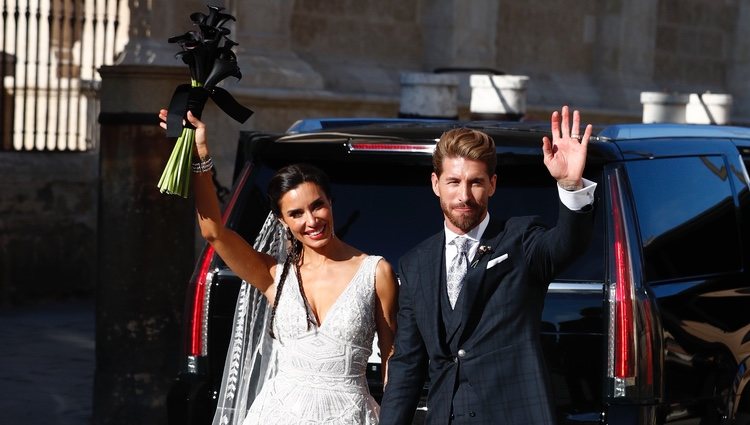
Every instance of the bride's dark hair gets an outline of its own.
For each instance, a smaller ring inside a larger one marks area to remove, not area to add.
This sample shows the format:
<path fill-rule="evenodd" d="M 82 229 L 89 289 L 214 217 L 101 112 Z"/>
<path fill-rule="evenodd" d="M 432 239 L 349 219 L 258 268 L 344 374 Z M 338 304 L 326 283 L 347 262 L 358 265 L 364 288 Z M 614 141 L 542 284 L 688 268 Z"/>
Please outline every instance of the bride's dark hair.
<path fill-rule="evenodd" d="M 284 194 L 306 182 L 313 183 L 323 190 L 327 198 L 331 199 L 330 183 L 327 175 L 320 169 L 309 164 L 300 163 L 286 166 L 278 170 L 269 183 L 267 191 L 270 201 L 270 208 L 277 218 L 282 219 L 282 213 L 280 209 L 280 201 Z M 277 286 L 274 302 L 272 307 L 269 328 L 271 336 L 275 338 L 273 330 L 273 324 L 280 295 L 290 268 L 293 264 L 301 295 L 305 303 L 306 316 L 308 328 L 311 320 L 308 301 L 302 286 L 302 281 L 299 269 L 303 251 L 302 243 L 293 236 L 291 232 L 287 227 L 286 235 L 290 242 L 287 254 Z"/>

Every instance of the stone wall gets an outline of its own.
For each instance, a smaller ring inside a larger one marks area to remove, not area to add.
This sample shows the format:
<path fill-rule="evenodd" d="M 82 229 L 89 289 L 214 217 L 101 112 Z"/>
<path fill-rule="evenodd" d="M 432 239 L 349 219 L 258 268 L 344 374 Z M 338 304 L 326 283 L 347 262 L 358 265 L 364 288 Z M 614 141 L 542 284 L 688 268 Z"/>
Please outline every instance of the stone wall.
<path fill-rule="evenodd" d="M 717 2 L 708 0 L 661 0 L 659 4 L 655 41 L 654 78 L 664 88 L 681 89 L 700 86 L 706 90 L 721 91 L 726 87 L 726 74 L 731 65 L 729 60 L 737 24 L 738 1 Z"/>
<path fill-rule="evenodd" d="M 97 258 L 96 242 L 97 210 L 98 152 L 0 152 L 0 245 L 0 306 L 36 303 L 69 297 L 85 297 L 93 295 L 95 287 L 94 277 Z"/>
<path fill-rule="evenodd" d="M 511 74 L 529 75 L 528 104 L 530 109 L 545 111 L 566 103 L 611 121 L 636 119 L 641 115 L 640 91 L 719 92 L 733 94 L 733 122 L 750 123 L 750 83 L 745 77 L 750 71 L 750 40 L 742 35 L 743 23 L 750 14 L 750 0 L 730 0 L 717 4 L 712 0 L 643 0 L 600 2 L 593 0 L 498 2 L 494 0 L 474 0 L 468 8 L 465 1 L 453 0 L 360 2 L 341 0 L 300 0 L 291 2 L 288 50 L 304 61 L 319 78 L 323 89 L 338 93 L 362 93 L 398 96 L 399 73 L 406 71 L 426 72 L 445 67 L 493 68 Z M 468 102 L 465 82 L 460 93 L 464 104 Z"/>

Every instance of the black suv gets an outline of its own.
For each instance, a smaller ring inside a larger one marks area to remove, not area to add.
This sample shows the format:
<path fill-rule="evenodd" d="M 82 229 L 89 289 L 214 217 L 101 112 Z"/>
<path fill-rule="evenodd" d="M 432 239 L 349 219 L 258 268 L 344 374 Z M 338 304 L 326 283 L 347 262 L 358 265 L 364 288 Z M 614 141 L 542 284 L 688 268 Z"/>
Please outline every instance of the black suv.
<path fill-rule="evenodd" d="M 750 424 L 750 304 L 750 183 L 746 166 L 750 160 L 750 129 L 740 127 L 657 124 L 625 124 L 596 129 L 589 150 L 585 177 L 598 183 L 594 238 L 587 252 L 550 284 L 542 317 L 542 340 L 560 424 Z M 408 249 L 442 228 L 442 213 L 430 186 L 431 153 L 438 137 L 448 128 L 461 125 L 483 130 L 495 138 L 498 158 L 498 188 L 489 208 L 494 217 L 536 214 L 553 225 L 558 205 L 555 184 L 542 163 L 541 138 L 549 132 L 548 123 L 379 119 L 300 120 L 284 135 L 249 132 L 240 135 L 233 192 L 225 212 L 225 222 L 252 243 L 269 212 L 264 189 L 275 170 L 288 163 L 305 161 L 323 168 L 332 178 L 337 236 L 366 252 L 383 255 L 395 266 Z M 168 399 L 170 424 L 209 424 L 213 415 L 240 281 L 207 246 L 198 262 L 187 293 L 184 369 L 177 378 Z M 376 357 L 369 375 L 372 393 L 377 398 L 383 393 Z"/>

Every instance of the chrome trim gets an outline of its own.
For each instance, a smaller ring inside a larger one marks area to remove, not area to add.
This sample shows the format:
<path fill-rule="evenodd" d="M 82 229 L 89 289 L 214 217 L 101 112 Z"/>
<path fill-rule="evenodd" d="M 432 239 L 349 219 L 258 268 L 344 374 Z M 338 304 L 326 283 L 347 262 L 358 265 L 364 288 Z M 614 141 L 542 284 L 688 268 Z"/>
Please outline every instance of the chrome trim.
<path fill-rule="evenodd" d="M 219 270 L 215 269 L 206 273 L 205 282 L 206 287 L 205 291 L 203 307 L 201 329 L 201 354 L 205 356 L 207 355 L 208 336 L 209 309 L 210 305 L 210 297 L 214 274 Z"/>
<path fill-rule="evenodd" d="M 562 283 L 554 282 L 549 285 L 547 292 L 560 293 L 569 293 L 573 292 L 580 293 L 597 293 L 604 294 L 605 287 L 604 283 L 597 282 L 583 283 Z"/>
<path fill-rule="evenodd" d="M 222 269 L 216 268 L 213 273 L 218 276 L 221 277 L 227 277 L 225 276 L 234 277 L 238 277 L 236 273 L 234 273 L 231 269 L 227 268 L 220 268 Z"/>
<path fill-rule="evenodd" d="M 614 283 L 608 286 L 607 295 L 609 308 L 608 309 L 608 329 L 607 334 L 608 338 L 607 376 L 614 378 L 615 348 L 615 334 L 616 330 L 615 321 L 615 308 L 614 308 L 616 297 L 616 284 Z"/>
<path fill-rule="evenodd" d="M 627 397 L 627 388 L 635 386 L 635 378 L 631 377 L 621 378 L 615 377 L 613 381 L 614 392 L 613 395 L 616 398 L 623 397 Z"/>
<path fill-rule="evenodd" d="M 197 356 L 188 355 L 187 358 L 186 369 L 188 374 L 198 374 L 199 371 L 198 358 Z"/>

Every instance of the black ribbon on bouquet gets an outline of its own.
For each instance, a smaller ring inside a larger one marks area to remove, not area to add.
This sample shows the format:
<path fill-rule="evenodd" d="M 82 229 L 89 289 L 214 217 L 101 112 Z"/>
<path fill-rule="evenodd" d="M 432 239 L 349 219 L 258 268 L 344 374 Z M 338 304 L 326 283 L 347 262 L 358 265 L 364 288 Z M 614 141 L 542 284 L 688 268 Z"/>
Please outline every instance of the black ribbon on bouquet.
<path fill-rule="evenodd" d="M 186 114 L 189 109 L 197 118 L 200 118 L 206 102 L 209 98 L 213 100 L 216 105 L 229 116 L 240 123 L 244 123 L 254 112 L 237 102 L 229 92 L 219 87 L 215 87 L 208 89 L 201 87 L 193 87 L 189 84 L 184 84 L 177 86 L 169 103 L 167 122 L 167 137 L 174 138 L 178 138 L 181 134 L 183 128 L 194 128 L 186 119 Z"/>

